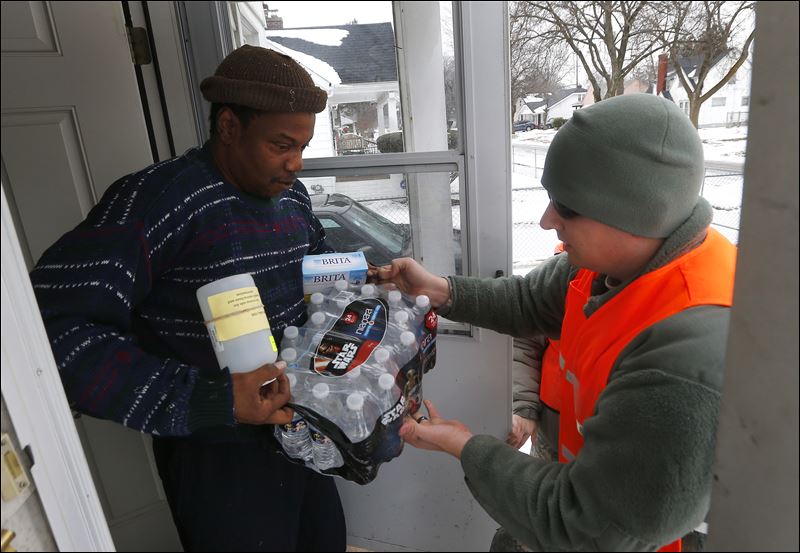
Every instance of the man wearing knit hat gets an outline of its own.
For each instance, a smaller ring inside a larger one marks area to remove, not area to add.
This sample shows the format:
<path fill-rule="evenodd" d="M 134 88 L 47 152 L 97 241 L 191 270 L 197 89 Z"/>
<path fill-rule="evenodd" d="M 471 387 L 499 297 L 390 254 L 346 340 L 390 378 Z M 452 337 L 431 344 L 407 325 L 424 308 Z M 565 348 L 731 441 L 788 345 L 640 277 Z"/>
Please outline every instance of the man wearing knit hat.
<path fill-rule="evenodd" d="M 544 387 L 560 408 L 557 442 L 559 463 L 525 456 L 496 437 L 475 435 L 459 421 L 445 420 L 427 400 L 428 417 L 405 422 L 400 432 L 411 445 L 450 453 L 460 459 L 468 487 L 487 512 L 513 536 L 535 550 L 680 550 L 681 538 L 702 524 L 709 509 L 712 465 L 736 253 L 735 247 L 710 226 L 713 211 L 699 193 L 703 178 L 703 156 L 698 134 L 686 116 L 671 102 L 645 93 L 610 98 L 578 112 L 558 132 L 548 151 L 542 183 L 552 199 L 541 219 L 542 228 L 556 230 L 567 254 L 552 257 L 525 276 L 494 279 L 434 276 L 408 258 L 377 270 L 378 278 L 394 281 L 405 293 L 426 293 L 444 316 L 520 337 L 541 334 L 560 340 L 558 361 Z"/>
<path fill-rule="evenodd" d="M 285 326 L 304 324 L 305 313 L 300 275 L 303 255 L 331 252 L 320 224 L 312 212 L 309 194 L 296 176 L 303 166 L 302 153 L 313 136 L 315 115 L 326 107 L 327 95 L 294 59 L 264 48 L 242 46 L 224 59 L 214 75 L 202 81 L 201 92 L 211 104 L 211 138 L 204 146 L 122 178 L 112 185 L 82 223 L 48 249 L 30 274 L 70 404 L 77 411 L 152 434 L 155 459 L 183 547 L 188 551 L 318 551 L 345 550 L 345 523 L 341 505 L 333 479 L 287 461 L 277 450 L 272 425 L 291 422 L 290 391 L 282 362 L 237 375 L 218 365 L 195 294 L 201 285 L 236 274 L 251 273 L 265 305 L 273 335 L 279 343 Z"/>

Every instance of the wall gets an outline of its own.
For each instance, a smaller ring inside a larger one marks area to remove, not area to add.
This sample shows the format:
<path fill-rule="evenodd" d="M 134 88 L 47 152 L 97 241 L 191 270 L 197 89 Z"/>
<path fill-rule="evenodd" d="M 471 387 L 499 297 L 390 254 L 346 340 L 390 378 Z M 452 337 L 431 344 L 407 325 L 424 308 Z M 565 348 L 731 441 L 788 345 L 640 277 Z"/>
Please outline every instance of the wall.
<path fill-rule="evenodd" d="M 752 113 L 749 129 L 737 271 L 719 429 L 707 549 L 713 551 L 798 551 L 798 275 L 798 128 L 798 3 L 765 2 L 757 4 Z"/>

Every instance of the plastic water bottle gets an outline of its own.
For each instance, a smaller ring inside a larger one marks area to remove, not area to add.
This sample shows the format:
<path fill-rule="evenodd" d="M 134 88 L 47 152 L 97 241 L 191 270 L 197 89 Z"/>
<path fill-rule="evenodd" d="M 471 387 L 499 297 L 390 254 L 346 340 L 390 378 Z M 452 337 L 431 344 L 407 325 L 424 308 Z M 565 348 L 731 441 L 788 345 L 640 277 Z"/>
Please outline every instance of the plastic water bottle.
<path fill-rule="evenodd" d="M 290 389 L 292 397 L 292 402 L 304 404 L 307 400 L 309 395 L 308 382 L 308 374 L 299 370 L 297 351 L 293 348 L 285 348 L 281 353 L 281 358 L 287 363 L 286 374 L 289 381 Z"/>
<path fill-rule="evenodd" d="M 349 283 L 345 280 L 337 280 L 334 285 L 335 291 L 336 289 L 338 292 L 347 291 L 349 287 Z"/>
<path fill-rule="evenodd" d="M 404 310 L 398 310 L 393 312 L 392 316 L 391 333 L 392 334 L 391 338 L 394 342 L 398 342 L 402 333 L 410 330 L 409 323 L 409 312 Z"/>
<path fill-rule="evenodd" d="M 395 388 L 395 376 L 389 373 L 384 373 L 378 378 L 379 395 L 381 406 L 381 414 L 393 407 L 397 400 L 394 390 Z"/>
<path fill-rule="evenodd" d="M 280 438 L 284 449 L 289 457 L 306 460 L 312 458 L 312 444 L 308 426 L 305 420 L 295 411 L 294 416 L 291 422 L 280 426 Z M 293 374 L 288 374 L 290 385 L 294 389 L 296 382 L 296 376 Z"/>
<path fill-rule="evenodd" d="M 422 294 L 417 296 L 415 300 L 415 304 L 412 308 L 412 312 L 414 319 L 414 323 L 418 325 L 422 324 L 424 322 L 424 318 L 430 309 L 431 302 L 429 296 Z"/>
<path fill-rule="evenodd" d="M 313 313 L 310 317 L 310 321 L 312 330 L 317 332 L 324 329 L 326 320 L 325 313 L 321 311 L 318 311 Z"/>
<path fill-rule="evenodd" d="M 323 294 L 318 292 L 314 292 L 316 293 L 311 294 L 308 309 L 309 316 L 310 316 L 317 312 L 324 312 L 324 302 L 325 298 Z"/>
<path fill-rule="evenodd" d="M 417 353 L 416 338 L 413 332 L 405 331 L 400 336 L 400 343 L 398 349 L 398 364 L 402 366 Z"/>
<path fill-rule="evenodd" d="M 323 382 L 319 382 L 312 387 L 313 404 L 311 406 L 315 411 L 332 421 L 336 421 L 339 417 L 341 413 L 341 405 L 334 395 L 331 394 L 329 385 Z"/>
<path fill-rule="evenodd" d="M 368 381 L 361 371 L 361 366 L 356 366 L 348 371 L 345 376 L 346 378 L 346 390 L 351 392 L 356 391 L 361 392 L 365 392 L 369 390 L 370 386 Z"/>
<path fill-rule="evenodd" d="M 376 292 L 377 290 L 375 286 L 371 284 L 366 284 L 361 287 L 360 292 L 360 298 L 369 298 L 376 297 Z"/>
<path fill-rule="evenodd" d="M 396 290 L 389 291 L 387 296 L 388 300 L 388 304 L 391 311 L 398 310 L 402 309 L 402 295 L 400 291 Z"/>
<path fill-rule="evenodd" d="M 353 443 L 361 442 L 368 437 L 371 432 L 364 413 L 365 400 L 363 394 L 358 392 L 353 392 L 347 396 L 346 404 L 347 408 L 342 425 L 342 430 Z"/>
<path fill-rule="evenodd" d="M 370 359 L 363 366 L 366 373 L 373 378 L 378 379 L 382 375 L 388 373 L 392 374 L 396 373 L 392 369 L 390 358 L 391 354 L 388 348 L 384 347 L 379 347 L 374 350 Z"/>
<path fill-rule="evenodd" d="M 245 273 L 216 280 L 197 289 L 196 295 L 220 368 L 227 367 L 231 373 L 250 372 L 265 364 L 274 363 L 277 357 L 277 349 L 261 299 L 253 278 L 250 274 Z"/>
<path fill-rule="evenodd" d="M 314 463 L 318 469 L 322 471 L 342 466 L 344 463 L 343 459 L 335 443 L 318 429 L 311 427 L 310 432 L 312 444 L 312 452 Z"/>
<path fill-rule="evenodd" d="M 299 344 L 299 329 L 295 326 L 287 326 L 284 330 L 282 342 L 281 341 L 282 348 L 292 348 L 296 349 Z"/>

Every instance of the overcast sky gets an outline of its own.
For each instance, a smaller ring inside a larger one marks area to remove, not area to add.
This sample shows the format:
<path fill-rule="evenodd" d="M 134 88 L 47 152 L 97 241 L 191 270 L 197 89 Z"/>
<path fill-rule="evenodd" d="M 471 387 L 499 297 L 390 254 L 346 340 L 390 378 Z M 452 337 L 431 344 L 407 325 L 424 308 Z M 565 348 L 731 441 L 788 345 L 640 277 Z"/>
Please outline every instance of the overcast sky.
<path fill-rule="evenodd" d="M 392 1 L 346 1 L 340 2 L 318 1 L 269 1 L 268 5 L 270 10 L 278 9 L 277 15 L 283 18 L 285 28 L 338 25 L 349 23 L 354 19 L 363 24 L 369 23 L 392 22 Z"/>

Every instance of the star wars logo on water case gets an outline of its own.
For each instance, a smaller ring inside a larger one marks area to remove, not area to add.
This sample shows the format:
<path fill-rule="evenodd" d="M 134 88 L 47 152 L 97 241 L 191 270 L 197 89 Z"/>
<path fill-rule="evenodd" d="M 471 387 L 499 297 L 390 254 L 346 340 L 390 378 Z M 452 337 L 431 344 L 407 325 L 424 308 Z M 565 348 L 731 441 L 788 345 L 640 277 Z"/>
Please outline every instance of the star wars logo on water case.
<path fill-rule="evenodd" d="M 325 335 L 317 347 L 310 369 L 321 375 L 335 377 L 341 376 L 365 362 L 383 339 L 387 326 L 387 306 L 382 299 L 375 298 L 356 300 L 350 303 L 334 325 Z"/>

